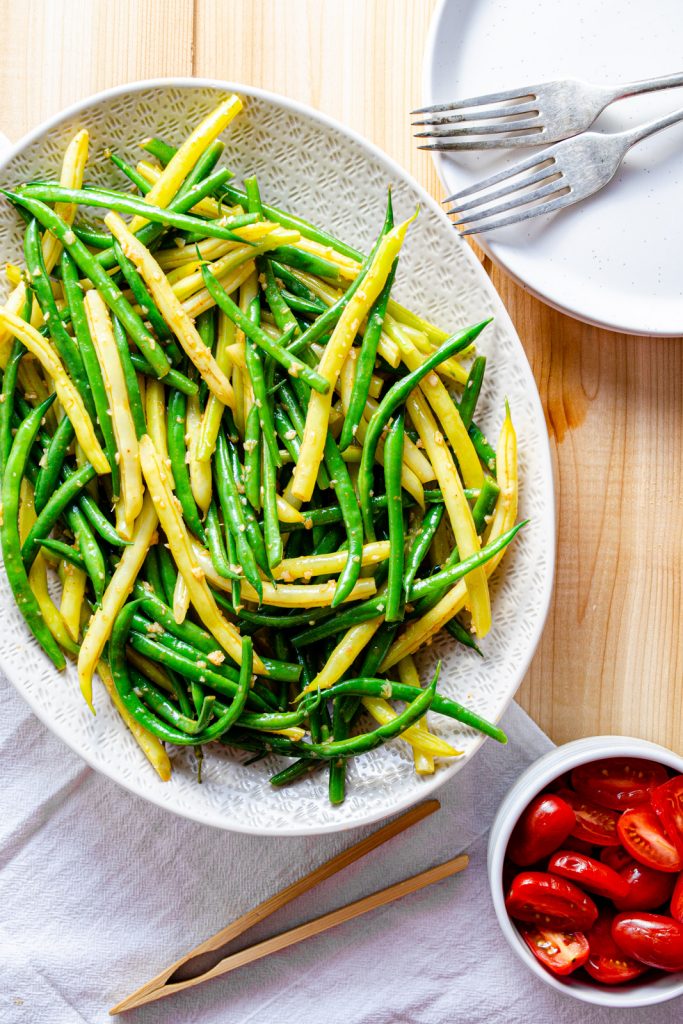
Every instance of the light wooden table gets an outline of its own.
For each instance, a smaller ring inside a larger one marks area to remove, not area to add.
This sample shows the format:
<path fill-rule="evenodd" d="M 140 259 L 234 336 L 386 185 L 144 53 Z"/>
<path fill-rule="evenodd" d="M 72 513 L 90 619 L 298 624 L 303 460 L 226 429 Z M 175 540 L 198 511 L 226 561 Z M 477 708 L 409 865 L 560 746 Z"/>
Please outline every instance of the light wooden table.
<path fill-rule="evenodd" d="M 679 399 L 683 377 L 683 347 L 676 341 L 619 336 L 580 324 L 545 307 L 484 261 L 521 335 L 541 394 L 551 435 L 559 513 L 559 541 L 555 594 L 543 639 L 520 693 L 520 701 L 557 743 L 597 732 L 633 733 L 683 750 L 683 618 L 680 613 L 683 554 L 683 421 Z M 433 3 L 423 0 L 24 0 L 3 5 L 4 46 L 0 72 L 0 127 L 13 140 L 63 106 L 104 87 L 152 76 L 191 75 L 226 78 L 274 90 L 315 106 L 361 132 L 410 170 L 435 197 L 441 192 L 431 160 L 414 149 L 407 114 L 419 102 L 423 49 Z"/>

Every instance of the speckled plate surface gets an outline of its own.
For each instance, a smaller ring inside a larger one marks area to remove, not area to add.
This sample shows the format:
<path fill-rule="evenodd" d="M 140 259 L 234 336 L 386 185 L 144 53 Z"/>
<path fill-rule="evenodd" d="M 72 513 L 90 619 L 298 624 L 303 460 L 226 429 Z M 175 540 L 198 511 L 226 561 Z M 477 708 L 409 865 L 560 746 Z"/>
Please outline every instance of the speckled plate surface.
<path fill-rule="evenodd" d="M 255 171 L 264 196 L 321 224 L 360 249 L 367 249 L 382 222 L 386 185 L 393 184 L 396 214 L 403 216 L 419 203 L 422 210 L 402 254 L 394 294 L 421 313 L 453 330 L 493 314 L 495 321 L 482 336 L 480 348 L 490 359 L 479 418 L 492 438 L 498 436 L 505 397 L 509 398 L 519 439 L 521 492 L 520 515 L 531 519 L 493 580 L 493 629 L 484 642 L 485 659 L 455 646 L 448 637 L 436 639 L 425 660 L 443 659 L 441 691 L 497 721 L 518 687 L 539 639 L 550 597 L 554 562 L 554 513 L 551 464 L 545 424 L 537 390 L 519 339 L 486 274 L 430 197 L 395 164 L 365 140 L 315 112 L 277 96 L 229 83 L 171 79 L 135 84 L 100 94 L 68 110 L 26 137 L 3 159 L 0 180 L 6 184 L 57 173 L 68 137 L 83 125 L 91 132 L 90 180 L 113 182 L 111 167 L 103 154 L 107 147 L 135 161 L 137 141 L 153 133 L 178 143 L 216 101 L 218 90 L 235 90 L 245 99 L 245 109 L 227 134 L 226 159 L 239 178 Z M 246 755 L 220 748 L 207 750 L 202 786 L 196 784 L 191 752 L 172 750 L 173 776 L 169 783 L 159 781 L 96 681 L 96 716 L 90 715 L 80 696 L 74 665 L 59 675 L 28 633 L 2 572 L 0 576 L 0 664 L 38 716 L 93 767 L 136 793 L 176 813 L 216 827 L 259 834 L 299 835 L 349 828 L 380 819 L 422 799 L 453 775 L 479 749 L 480 736 L 433 714 L 433 728 L 465 752 L 457 762 L 440 765 L 433 777 L 417 778 L 407 746 L 398 741 L 352 762 L 345 804 L 335 808 L 328 803 L 326 777 L 321 774 L 279 791 L 268 785 L 275 758 L 244 767 Z M 0 209 L 0 250 L 5 261 L 21 259 L 21 224 L 5 202 Z"/>

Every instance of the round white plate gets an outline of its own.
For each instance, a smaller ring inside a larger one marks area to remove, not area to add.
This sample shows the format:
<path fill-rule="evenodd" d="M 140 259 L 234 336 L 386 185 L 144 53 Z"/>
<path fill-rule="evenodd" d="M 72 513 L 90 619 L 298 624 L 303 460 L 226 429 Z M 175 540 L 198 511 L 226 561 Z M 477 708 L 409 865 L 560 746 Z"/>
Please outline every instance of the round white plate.
<path fill-rule="evenodd" d="M 551 465 L 545 423 L 533 378 L 515 330 L 481 266 L 430 197 L 397 166 L 367 142 L 321 115 L 277 96 L 233 84 L 187 79 L 140 83 L 101 94 L 61 114 L 19 143 L 0 167 L 0 181 L 7 184 L 57 173 L 66 141 L 78 127 L 87 126 L 91 133 L 90 180 L 117 181 L 104 154 L 106 147 L 134 161 L 138 155 L 137 141 L 157 132 L 173 142 L 180 141 L 217 101 L 218 91 L 237 91 L 246 105 L 227 137 L 226 160 L 239 177 L 256 172 L 264 196 L 313 220 L 359 248 L 368 248 L 383 219 L 387 184 L 393 184 L 396 214 L 402 217 L 419 204 L 422 210 L 402 254 L 396 287 L 398 297 L 437 322 L 455 329 L 493 314 L 496 322 L 481 335 L 481 348 L 490 358 L 479 418 L 493 439 L 500 428 L 505 395 L 509 398 L 519 438 L 521 491 L 520 515 L 531 520 L 510 551 L 494 584 L 492 633 L 484 640 L 485 660 L 441 637 L 430 651 L 444 658 L 441 691 L 497 721 L 518 687 L 538 641 L 548 607 L 554 565 L 554 515 Z M 14 603 L 4 572 L 0 572 L 0 664 L 40 718 L 94 767 L 131 790 L 175 812 L 207 824 L 245 832 L 286 835 L 333 831 L 377 820 L 426 796 L 461 768 L 482 742 L 478 735 L 434 714 L 434 728 L 465 752 L 457 762 L 440 766 L 433 778 L 417 778 L 405 744 L 396 742 L 354 761 L 349 769 L 348 798 L 339 808 L 328 804 L 326 775 L 322 773 L 280 791 L 270 786 L 268 777 L 286 763 L 273 758 L 245 767 L 248 756 L 212 746 L 205 757 L 203 784 L 196 785 L 192 753 L 187 749 L 173 751 L 174 772 L 170 783 L 161 783 L 112 707 L 105 690 L 96 682 L 94 718 L 81 699 L 74 665 L 60 676 L 31 638 Z M 0 204 L 0 250 L 4 259 L 21 260 L 21 222 L 7 203 Z"/>
<path fill-rule="evenodd" d="M 564 211 L 475 236 L 486 252 L 524 287 L 558 309 L 589 323 L 627 333 L 669 336 L 683 333 L 683 277 L 680 264 L 680 241 L 683 236 L 683 122 L 633 148 L 613 181 L 597 195 Z M 554 79 L 575 77 L 599 84 L 628 82 L 683 70 L 683 19 L 680 0 L 652 0 L 645 6 L 637 0 L 442 0 L 435 12 L 426 51 L 424 75 L 424 106 Z M 522 146 L 510 151 L 434 155 L 447 196 L 535 152 Z M 683 87 L 617 102 L 599 117 L 596 129 L 614 131 L 648 121 L 683 106 Z"/>

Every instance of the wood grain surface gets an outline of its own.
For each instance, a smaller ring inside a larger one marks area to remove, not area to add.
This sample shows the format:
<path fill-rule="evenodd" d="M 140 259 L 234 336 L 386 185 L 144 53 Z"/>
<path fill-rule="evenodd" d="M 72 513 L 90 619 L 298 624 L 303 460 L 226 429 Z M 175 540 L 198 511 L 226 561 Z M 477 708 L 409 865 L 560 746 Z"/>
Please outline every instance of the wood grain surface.
<path fill-rule="evenodd" d="M 683 381 L 683 349 L 678 341 L 628 337 L 591 328 L 553 311 L 529 295 L 485 259 L 486 266 L 520 333 L 541 394 L 551 437 L 558 508 L 558 549 L 555 593 L 543 639 L 519 695 L 522 704 L 557 743 L 598 732 L 634 734 L 683 750 L 683 652 L 680 608 L 683 555 L 681 385 Z M 423 52 L 433 0 L 114 0 L 4 0 L 2 8 L 5 44 L 0 69 L 0 128 L 13 140 L 62 107 L 102 88 L 145 77 L 190 74 L 230 79 L 277 91 L 315 106 L 365 135 L 408 169 L 438 199 L 442 193 L 430 158 L 414 149 L 407 112 L 420 101 Z"/>

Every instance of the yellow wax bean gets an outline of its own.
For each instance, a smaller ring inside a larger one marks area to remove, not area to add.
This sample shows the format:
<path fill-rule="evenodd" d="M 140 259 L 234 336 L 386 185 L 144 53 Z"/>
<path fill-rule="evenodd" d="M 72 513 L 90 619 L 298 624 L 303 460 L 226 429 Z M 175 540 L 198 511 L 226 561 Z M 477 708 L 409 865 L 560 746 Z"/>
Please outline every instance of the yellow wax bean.
<path fill-rule="evenodd" d="M 406 406 L 434 468 L 441 488 L 461 560 L 480 551 L 480 543 L 461 481 L 451 454 L 432 415 L 425 397 L 418 389 L 409 395 Z M 478 635 L 482 638 L 488 632 L 491 622 L 490 601 L 487 582 L 483 567 L 479 567 L 467 575 L 464 581 L 468 592 L 473 625 Z"/>

